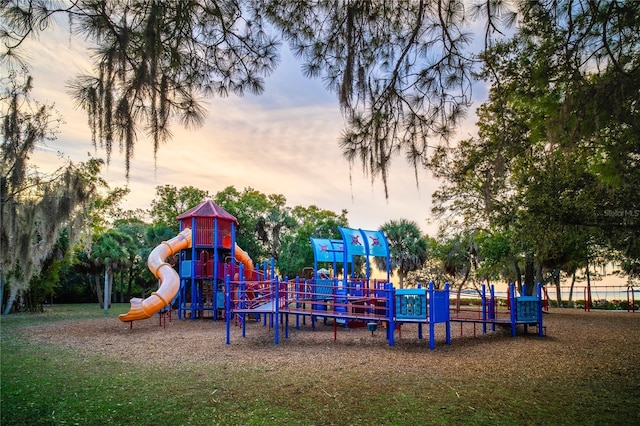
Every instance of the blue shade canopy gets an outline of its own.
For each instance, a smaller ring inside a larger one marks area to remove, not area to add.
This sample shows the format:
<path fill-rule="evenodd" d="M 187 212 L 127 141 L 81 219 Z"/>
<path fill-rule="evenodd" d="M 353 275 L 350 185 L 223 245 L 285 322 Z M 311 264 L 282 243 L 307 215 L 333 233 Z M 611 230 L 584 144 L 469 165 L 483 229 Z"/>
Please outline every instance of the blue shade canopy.
<path fill-rule="evenodd" d="M 313 248 L 316 262 L 342 262 L 343 260 L 344 246 L 343 241 L 339 240 L 316 238 L 310 238 Z"/>
<path fill-rule="evenodd" d="M 387 257 L 389 254 L 389 250 L 387 241 L 382 231 L 378 231 L 360 230 L 363 234 L 368 245 L 368 255 L 376 257 Z"/>
<path fill-rule="evenodd" d="M 348 255 L 352 256 L 357 255 L 363 256 L 367 255 L 366 240 L 364 235 L 357 229 L 338 227 L 343 237 L 346 249 Z"/>
<path fill-rule="evenodd" d="M 389 258 L 389 247 L 385 236 L 382 231 L 377 231 L 338 227 L 339 231 L 342 236 L 342 240 L 338 240 L 318 238 L 310 238 L 314 253 L 314 269 L 317 270 L 319 262 L 327 262 L 336 264 L 340 262 L 344 265 L 344 279 L 346 284 L 348 273 L 349 265 L 353 265 L 355 256 L 363 256 L 365 259 L 367 280 L 370 276 L 370 266 L 369 257 L 385 257 L 387 260 L 387 281 L 390 277 Z M 351 271 L 352 276 L 356 271 Z"/>
<path fill-rule="evenodd" d="M 366 230 L 338 227 L 343 237 L 348 256 L 351 258 L 356 255 L 366 256 L 387 257 L 389 254 L 388 244 L 383 232 L 379 231 Z"/>

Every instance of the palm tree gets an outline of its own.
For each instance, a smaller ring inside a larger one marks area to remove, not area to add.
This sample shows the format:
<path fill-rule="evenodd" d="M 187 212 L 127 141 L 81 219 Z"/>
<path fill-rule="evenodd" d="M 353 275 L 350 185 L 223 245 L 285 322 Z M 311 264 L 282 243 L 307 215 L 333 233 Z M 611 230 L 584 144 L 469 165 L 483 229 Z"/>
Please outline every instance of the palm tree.
<path fill-rule="evenodd" d="M 423 237 L 417 223 L 406 219 L 392 220 L 382 225 L 379 230 L 384 232 L 389 246 L 390 254 L 390 269 L 397 271 L 399 279 L 399 288 L 403 288 L 404 279 L 409 272 L 419 269 L 427 259 L 427 242 Z M 376 257 L 375 262 L 378 268 L 386 270 L 386 259 L 381 257 Z"/>
<path fill-rule="evenodd" d="M 139 219 L 132 217 L 133 218 L 121 219 L 114 222 L 114 227 L 117 231 L 125 234 L 131 237 L 131 244 L 127 249 L 128 258 L 124 266 L 120 271 L 120 292 L 118 300 L 121 302 L 125 302 L 125 280 L 127 283 L 127 300 L 131 299 L 131 292 L 134 281 L 148 275 L 146 261 L 151 249 L 157 245 L 154 240 L 152 245 L 148 243 L 147 236 L 152 226 L 147 224 Z M 172 237 L 161 239 L 157 243 L 166 240 Z M 169 231 L 167 234 L 172 235 Z"/>
<path fill-rule="evenodd" d="M 286 201 L 282 195 L 272 195 L 268 198 L 271 204 L 257 219 L 255 230 L 259 240 L 263 243 L 269 256 L 277 261 L 279 257 L 283 234 L 285 233 L 287 229 L 291 229 L 295 227 L 296 223 L 289 210 L 285 205 Z"/>
<path fill-rule="evenodd" d="M 113 230 L 109 230 L 96 236 L 93 241 L 91 249 L 91 257 L 96 265 L 101 265 L 104 269 L 104 296 L 102 293 L 100 286 L 96 285 L 97 292 L 99 301 L 105 312 L 107 312 L 110 304 L 110 298 L 113 280 L 113 273 L 118 267 L 127 263 L 129 259 L 129 248 L 133 242 L 131 237 L 124 233 Z"/>

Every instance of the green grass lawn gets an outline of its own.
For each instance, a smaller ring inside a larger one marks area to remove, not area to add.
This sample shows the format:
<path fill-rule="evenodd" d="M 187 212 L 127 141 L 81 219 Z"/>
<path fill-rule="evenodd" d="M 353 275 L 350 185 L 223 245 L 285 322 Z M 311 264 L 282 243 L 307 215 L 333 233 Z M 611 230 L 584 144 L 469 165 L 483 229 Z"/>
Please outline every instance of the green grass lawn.
<path fill-rule="evenodd" d="M 48 307 L 45 314 L 22 314 L 3 317 L 1 324 L 1 420 L 2 426 L 19 425 L 368 425 L 378 424 L 417 425 L 440 424 L 514 425 L 531 424 L 566 425 L 583 424 L 635 424 L 640 406 L 638 387 L 630 391 L 628 381 L 587 381 L 580 377 L 557 377 L 540 382 L 507 377 L 477 378 L 462 371 L 458 374 L 441 373 L 437 371 L 416 371 L 411 374 L 390 374 L 386 377 L 363 375 L 362 370 L 332 374 L 318 366 L 316 371 L 264 371 L 260 365 L 235 367 L 227 361 L 205 369 L 193 362 L 179 362 L 171 369 L 146 364 L 135 367 L 116 356 L 82 355 L 65 345 L 39 344 L 28 341 L 29 327 L 47 322 L 101 318 L 105 315 L 94 305 Z M 115 305 L 108 314 L 111 318 L 127 311 L 128 305 Z M 527 362 L 513 359 L 505 353 L 504 358 L 486 362 Z M 341 389 L 339 396 L 330 394 L 330 389 Z"/>

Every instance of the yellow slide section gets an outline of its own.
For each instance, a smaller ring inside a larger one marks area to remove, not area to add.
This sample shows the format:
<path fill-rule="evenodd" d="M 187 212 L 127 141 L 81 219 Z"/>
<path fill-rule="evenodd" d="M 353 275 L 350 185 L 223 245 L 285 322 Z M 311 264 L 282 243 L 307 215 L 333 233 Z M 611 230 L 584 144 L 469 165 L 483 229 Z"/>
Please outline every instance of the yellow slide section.
<path fill-rule="evenodd" d="M 192 241 L 191 228 L 187 228 L 175 237 L 165 242 L 163 242 L 150 253 L 147 263 L 149 269 L 160 282 L 160 286 L 157 292 L 153 292 L 147 299 L 136 298 L 132 298 L 130 302 L 131 306 L 130 311 L 126 314 L 119 315 L 119 319 L 124 322 L 147 319 L 151 317 L 157 312 L 172 302 L 179 290 L 180 284 L 180 280 L 179 276 L 172 266 L 165 262 L 166 258 L 183 249 L 190 248 Z"/>

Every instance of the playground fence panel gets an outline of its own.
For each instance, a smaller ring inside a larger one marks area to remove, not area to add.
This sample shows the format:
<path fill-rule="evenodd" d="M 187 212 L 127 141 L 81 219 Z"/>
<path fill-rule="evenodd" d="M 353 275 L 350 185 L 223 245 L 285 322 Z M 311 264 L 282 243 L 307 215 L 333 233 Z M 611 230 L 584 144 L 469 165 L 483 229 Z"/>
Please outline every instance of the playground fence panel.
<path fill-rule="evenodd" d="M 480 304 L 464 309 L 451 304 L 449 285 L 440 290 L 434 289 L 432 282 L 427 288 L 407 289 L 394 289 L 390 283 L 373 287 L 362 281 L 329 280 L 331 285 L 323 279 L 320 286 L 312 280 L 297 280 L 280 281 L 276 279 L 251 282 L 227 280 L 225 287 L 226 295 L 225 305 L 228 330 L 231 319 L 236 318 L 236 324 L 241 325 L 245 336 L 246 315 L 262 316 L 265 326 L 269 317 L 271 327 L 278 320 L 288 337 L 289 316 L 294 315 L 296 329 L 310 317 L 312 328 L 317 320 L 333 319 L 334 331 L 338 322 L 347 328 L 359 326 L 369 328 L 378 323 L 386 323 L 387 335 L 390 346 L 394 345 L 394 332 L 405 323 L 418 323 L 419 338 L 422 338 L 422 325 L 429 325 L 430 348 L 434 349 L 435 325 L 441 323 L 446 325 L 447 344 L 450 344 L 450 322 L 468 322 L 481 325 L 484 334 L 490 325 L 495 332 L 495 324 L 510 324 L 514 337 L 517 324 L 532 325 L 537 325 L 541 333 L 542 325 L 541 296 L 516 297 L 512 287 L 510 299 L 497 299 L 492 288 L 488 297 L 484 288 L 480 294 Z M 276 344 L 278 340 L 278 327 L 274 327 Z"/>

